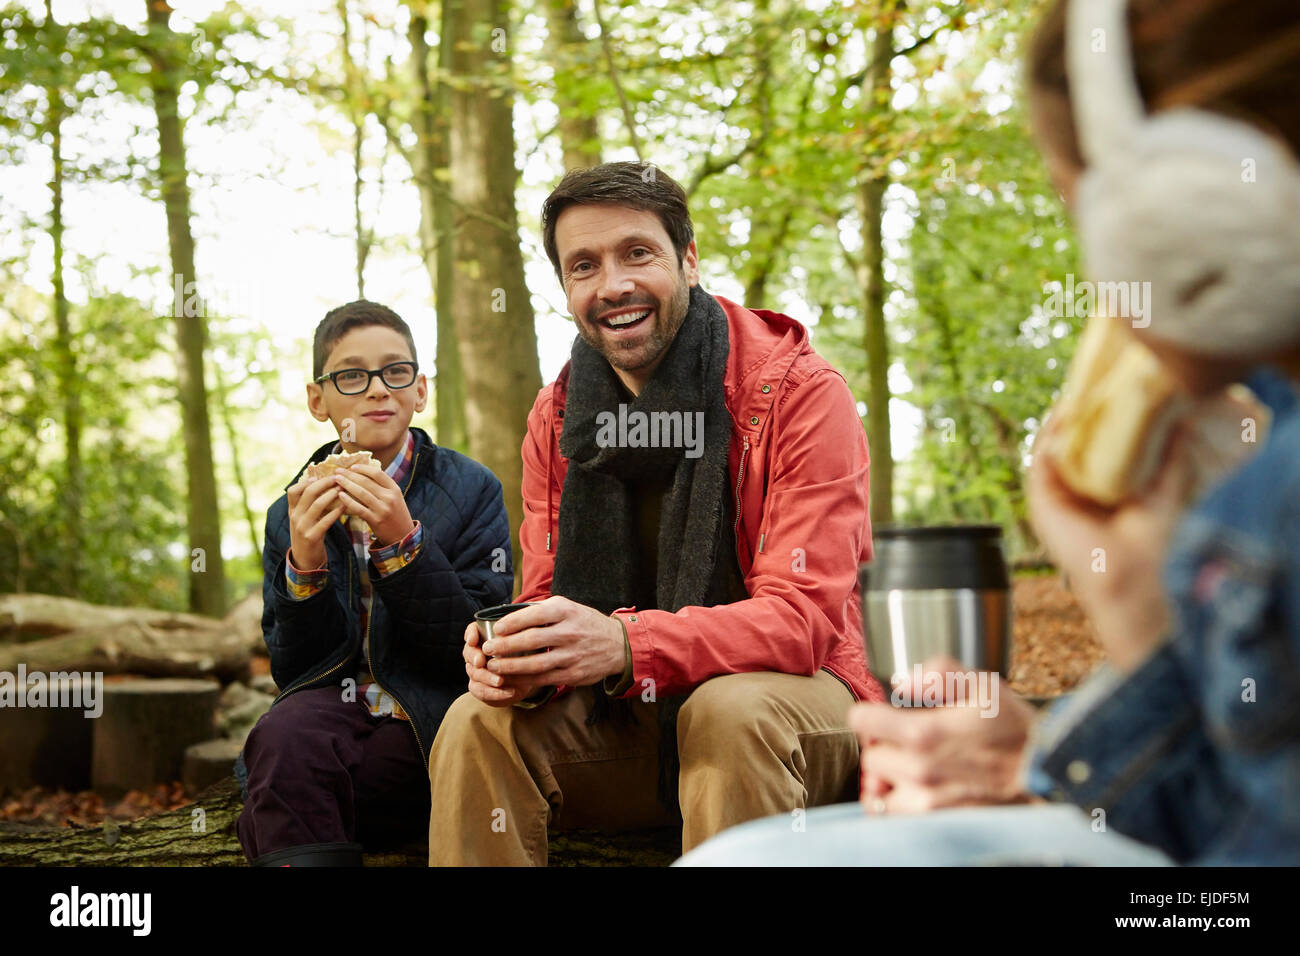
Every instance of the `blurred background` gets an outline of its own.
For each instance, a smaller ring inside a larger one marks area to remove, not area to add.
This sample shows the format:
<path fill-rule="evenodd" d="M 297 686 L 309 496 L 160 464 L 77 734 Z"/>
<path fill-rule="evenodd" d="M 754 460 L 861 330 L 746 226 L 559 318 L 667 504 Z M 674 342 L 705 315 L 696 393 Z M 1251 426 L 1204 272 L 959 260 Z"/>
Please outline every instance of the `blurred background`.
<path fill-rule="evenodd" d="M 1044 5 L 1038 0 L 771 0 L 268 0 L 228 7 L 203 0 L 9 0 L 0 20 L 0 589 L 219 616 L 259 587 L 263 514 L 313 450 L 335 434 L 305 410 L 312 330 L 328 309 L 361 296 L 390 305 L 410 323 L 434 399 L 412 423 L 497 471 L 517 530 L 520 440 L 536 390 L 563 366 L 575 332 L 540 239 L 539 205 L 566 169 L 614 160 L 645 161 L 689 190 L 705 289 L 752 306 L 784 311 L 812 328 L 814 346 L 847 375 L 872 446 L 872 519 L 883 522 L 989 522 L 1003 525 L 1011 559 L 1033 565 L 1040 553 L 1026 522 L 1022 472 L 1034 434 L 1061 381 L 1082 317 L 1052 315 L 1045 303 L 1078 267 L 1066 217 L 1027 130 L 1020 87 L 1023 38 Z"/>

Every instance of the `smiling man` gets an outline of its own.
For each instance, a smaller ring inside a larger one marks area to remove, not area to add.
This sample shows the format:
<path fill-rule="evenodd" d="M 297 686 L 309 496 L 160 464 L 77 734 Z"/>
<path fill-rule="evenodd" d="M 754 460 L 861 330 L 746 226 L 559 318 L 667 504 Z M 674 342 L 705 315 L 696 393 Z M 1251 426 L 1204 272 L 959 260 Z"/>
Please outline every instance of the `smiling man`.
<path fill-rule="evenodd" d="M 732 824 L 784 811 L 797 829 L 805 807 L 856 796 L 858 745 L 844 718 L 853 701 L 884 697 L 865 669 L 856 570 L 871 555 L 866 439 L 844 379 L 811 349 L 806 329 L 787 316 L 743 307 L 703 291 L 686 195 L 663 171 L 639 164 L 615 163 L 568 174 L 544 204 L 544 242 L 579 332 L 566 368 L 537 396 L 523 447 L 523 601 L 539 602 L 500 620 L 493 640 L 481 648 L 474 626 L 465 631 L 464 659 L 471 693 L 451 706 L 432 750 L 430 858 L 432 864 L 545 864 L 548 826 L 610 828 L 682 824 L 684 851 Z"/>

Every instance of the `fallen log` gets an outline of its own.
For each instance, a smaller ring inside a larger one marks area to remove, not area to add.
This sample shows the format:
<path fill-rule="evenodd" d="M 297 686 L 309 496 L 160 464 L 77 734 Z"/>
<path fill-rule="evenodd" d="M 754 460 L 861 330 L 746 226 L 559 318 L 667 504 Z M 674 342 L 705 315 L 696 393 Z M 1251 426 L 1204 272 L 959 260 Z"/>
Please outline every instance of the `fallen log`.
<path fill-rule="evenodd" d="M 263 635 L 261 622 L 263 607 L 262 597 L 260 591 L 254 591 L 236 604 L 221 621 L 221 626 L 228 631 L 242 637 L 248 644 L 252 653 L 267 656 Z"/>
<path fill-rule="evenodd" d="M 231 777 L 201 793 L 193 805 L 129 822 L 105 821 L 103 825 L 63 827 L 0 821 L 0 866 L 237 866 L 245 863 L 233 826 L 241 807 L 236 781 Z"/>
<path fill-rule="evenodd" d="M 198 615 L 146 608 L 98 605 L 69 598 L 34 593 L 0 595 L 0 642 L 36 640 L 91 628 L 127 623 L 141 623 L 162 631 L 182 630 L 189 631 L 221 627 L 219 620 Z"/>
<path fill-rule="evenodd" d="M 260 592 L 254 591 L 240 601 L 221 619 L 144 607 L 129 607 L 98 605 L 63 597 L 41 594 L 0 594 L 0 643 L 22 643 L 74 633 L 86 633 L 123 624 L 139 623 L 161 632 L 193 633 L 207 631 L 235 634 L 247 642 L 251 652 L 265 654 L 261 628 L 262 600 Z"/>
<path fill-rule="evenodd" d="M 247 637 L 218 626 L 192 630 L 158 629 L 138 621 L 127 621 L 105 627 L 97 627 L 21 644 L 0 645 L 0 671 L 16 672 L 19 664 L 24 664 L 28 672 L 102 672 L 106 674 L 132 674 L 151 677 L 216 677 L 222 681 L 247 680 L 250 676 L 251 652 Z"/>
<path fill-rule="evenodd" d="M 234 826 L 242 807 L 238 786 L 231 776 L 200 793 L 192 805 L 129 822 L 106 821 L 101 827 L 64 827 L 0 821 L 0 866 L 246 866 Z M 665 866 L 680 855 L 680 827 L 613 834 L 586 830 L 551 833 L 550 866 Z M 426 843 L 414 843 L 365 855 L 365 866 L 427 866 L 428 851 Z"/>

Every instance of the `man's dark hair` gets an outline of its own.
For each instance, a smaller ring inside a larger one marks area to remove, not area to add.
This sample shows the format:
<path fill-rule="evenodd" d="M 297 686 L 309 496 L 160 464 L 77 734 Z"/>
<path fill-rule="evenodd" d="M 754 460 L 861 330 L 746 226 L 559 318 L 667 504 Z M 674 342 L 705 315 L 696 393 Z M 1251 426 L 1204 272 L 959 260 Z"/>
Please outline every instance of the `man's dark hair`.
<path fill-rule="evenodd" d="M 556 222 L 564 210 L 575 205 L 617 205 L 656 213 L 672 243 L 680 264 L 694 234 L 685 191 L 675 180 L 653 165 L 636 162 L 615 162 L 568 172 L 543 204 L 542 219 L 544 247 L 558 277 L 563 281 L 555 237 Z"/>
<path fill-rule="evenodd" d="M 380 326 L 395 330 L 403 336 L 409 346 L 412 360 L 418 362 L 413 336 L 407 323 L 392 310 L 382 305 L 363 299 L 335 308 L 327 313 L 315 330 L 313 350 L 313 379 L 320 377 L 330 352 L 340 339 L 353 329 L 370 326 Z"/>

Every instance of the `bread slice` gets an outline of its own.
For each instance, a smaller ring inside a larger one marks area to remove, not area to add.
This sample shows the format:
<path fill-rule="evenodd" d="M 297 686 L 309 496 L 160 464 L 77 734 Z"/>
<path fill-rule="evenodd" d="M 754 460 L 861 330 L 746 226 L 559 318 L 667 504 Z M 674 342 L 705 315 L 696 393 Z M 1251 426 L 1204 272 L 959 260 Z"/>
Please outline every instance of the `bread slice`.
<path fill-rule="evenodd" d="M 339 453 L 330 455 L 322 461 L 309 464 L 305 470 L 304 479 L 310 481 L 330 475 L 339 470 L 357 464 L 364 464 L 378 462 L 369 450 L 361 450 L 353 453 Z"/>
<path fill-rule="evenodd" d="M 1088 322 L 1068 374 L 1063 395 L 1053 414 L 1055 421 L 1045 435 L 1045 452 L 1051 457 L 1063 482 L 1075 493 L 1108 508 L 1139 494 L 1158 472 L 1173 425 L 1192 407 L 1192 401 L 1149 349 L 1121 327 L 1119 321 L 1099 315 Z"/>

